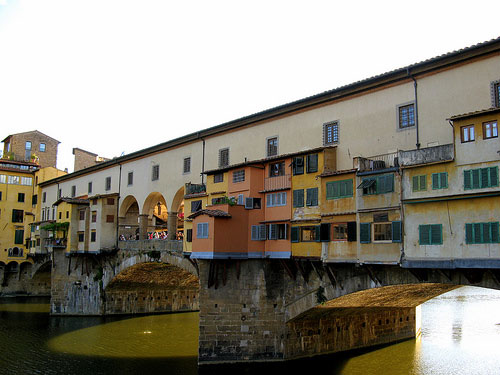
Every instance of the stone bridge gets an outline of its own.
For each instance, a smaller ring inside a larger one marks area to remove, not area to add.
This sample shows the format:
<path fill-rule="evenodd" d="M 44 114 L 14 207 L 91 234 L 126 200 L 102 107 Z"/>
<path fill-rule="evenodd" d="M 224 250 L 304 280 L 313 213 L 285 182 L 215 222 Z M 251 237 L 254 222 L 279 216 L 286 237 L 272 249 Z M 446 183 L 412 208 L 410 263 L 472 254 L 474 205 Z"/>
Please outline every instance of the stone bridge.
<path fill-rule="evenodd" d="M 0 263 L 0 296 L 18 295 L 39 296 L 50 296 L 51 292 L 51 256 L 48 254 L 42 256 L 38 256 L 31 262 L 27 261 L 20 263 L 13 261 L 6 264 Z"/>
<path fill-rule="evenodd" d="M 120 313 L 148 313 L 172 311 L 187 311 L 198 310 L 198 284 L 194 287 L 183 288 L 178 285 L 177 280 L 171 280 L 171 285 L 166 288 L 171 296 L 169 299 L 164 289 L 161 293 L 152 289 L 144 295 L 138 296 L 137 291 L 128 289 L 111 290 L 110 286 L 113 280 L 122 272 L 135 266 L 155 262 L 165 263 L 185 271 L 183 275 L 187 278 L 189 274 L 198 277 L 197 264 L 182 255 L 182 241 L 160 240 L 140 240 L 138 241 L 119 241 L 119 249 L 112 252 L 95 254 L 91 253 L 71 253 L 55 250 L 53 257 L 51 303 L 51 314 L 56 315 L 104 315 Z M 141 287 L 143 291 L 147 288 Z"/>
<path fill-rule="evenodd" d="M 396 265 L 331 264 L 309 261 L 274 260 L 218 261 L 200 261 L 200 325 L 199 364 L 226 362 L 284 360 L 316 355 L 388 343 L 413 337 L 419 333 L 419 305 L 427 300 L 461 285 L 469 285 L 500 289 L 500 270 L 460 269 L 406 269 Z"/>

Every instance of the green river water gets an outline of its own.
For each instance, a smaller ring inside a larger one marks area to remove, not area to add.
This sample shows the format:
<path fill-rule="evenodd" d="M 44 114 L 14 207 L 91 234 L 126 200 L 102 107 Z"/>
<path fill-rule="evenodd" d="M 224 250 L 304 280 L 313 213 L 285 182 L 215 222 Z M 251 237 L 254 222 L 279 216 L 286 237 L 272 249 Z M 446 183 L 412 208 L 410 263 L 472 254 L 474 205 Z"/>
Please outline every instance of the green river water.
<path fill-rule="evenodd" d="M 339 374 L 350 375 L 382 374 L 393 375 L 413 374 L 418 375 L 443 374 L 447 375 L 500 374 L 500 292 L 481 288 L 463 287 L 428 301 L 422 307 L 422 335 L 416 339 L 371 350 L 353 352 L 285 363 L 273 363 L 254 365 L 222 366 L 197 366 L 198 313 L 169 314 L 132 317 L 49 317 L 48 299 L 37 299 L 5 298 L 0 300 L 0 374 L 14 375 L 19 374 L 90 375 L 107 374 L 166 374 L 171 375 L 218 374 L 296 374 L 307 375 L 311 370 L 327 375 Z"/>

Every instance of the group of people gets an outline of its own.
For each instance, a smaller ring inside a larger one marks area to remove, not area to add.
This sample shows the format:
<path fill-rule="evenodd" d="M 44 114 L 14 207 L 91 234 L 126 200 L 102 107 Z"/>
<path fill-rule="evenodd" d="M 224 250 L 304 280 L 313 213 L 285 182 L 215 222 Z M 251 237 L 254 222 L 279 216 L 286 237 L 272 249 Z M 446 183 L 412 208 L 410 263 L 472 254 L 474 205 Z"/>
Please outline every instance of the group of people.
<path fill-rule="evenodd" d="M 163 240 L 167 240 L 168 238 L 168 231 L 164 230 L 165 231 L 160 231 L 148 232 L 147 235 L 147 239 L 150 240 L 156 239 Z M 126 241 L 139 240 L 140 238 L 139 231 L 134 234 L 136 235 L 130 234 L 128 238 L 124 235 L 122 233 L 119 237 L 119 241 Z M 176 234 L 176 240 L 183 240 L 183 232 L 179 230 Z"/>

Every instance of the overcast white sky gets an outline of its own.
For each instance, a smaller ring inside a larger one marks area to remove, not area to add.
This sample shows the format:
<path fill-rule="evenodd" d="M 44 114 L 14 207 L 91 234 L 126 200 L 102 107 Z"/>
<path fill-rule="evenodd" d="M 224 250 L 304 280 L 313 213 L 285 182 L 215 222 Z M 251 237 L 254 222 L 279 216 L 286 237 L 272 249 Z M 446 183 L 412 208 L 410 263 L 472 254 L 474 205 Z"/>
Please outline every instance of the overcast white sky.
<path fill-rule="evenodd" d="M 500 1 L 346 1 L 241 1 L 80 0 L 0 0 L 0 140 L 11 134 L 36 129 L 60 141 L 58 168 L 73 170 L 72 148 L 77 147 L 108 157 L 119 156 L 215 125 L 312 95 L 500 36 L 500 27 L 497 21 L 500 10 Z"/>

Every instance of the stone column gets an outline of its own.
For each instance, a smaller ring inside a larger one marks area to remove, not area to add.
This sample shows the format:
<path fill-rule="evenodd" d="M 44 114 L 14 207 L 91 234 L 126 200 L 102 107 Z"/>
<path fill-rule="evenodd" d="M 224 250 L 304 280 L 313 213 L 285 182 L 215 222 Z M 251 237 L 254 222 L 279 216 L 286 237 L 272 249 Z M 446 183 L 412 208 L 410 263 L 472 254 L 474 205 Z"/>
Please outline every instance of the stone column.
<path fill-rule="evenodd" d="M 142 214 L 140 214 L 139 217 L 139 235 L 140 235 L 139 239 L 142 240 L 143 240 L 147 239 L 148 219 L 148 215 Z"/>
<path fill-rule="evenodd" d="M 167 224 L 168 234 L 168 240 L 174 240 L 176 239 L 177 225 L 177 212 L 168 212 Z"/>

